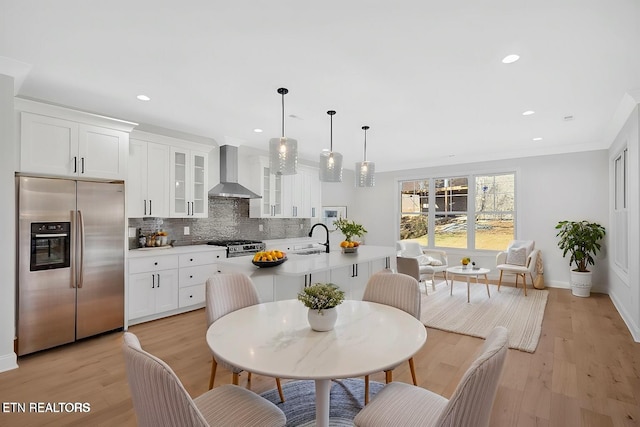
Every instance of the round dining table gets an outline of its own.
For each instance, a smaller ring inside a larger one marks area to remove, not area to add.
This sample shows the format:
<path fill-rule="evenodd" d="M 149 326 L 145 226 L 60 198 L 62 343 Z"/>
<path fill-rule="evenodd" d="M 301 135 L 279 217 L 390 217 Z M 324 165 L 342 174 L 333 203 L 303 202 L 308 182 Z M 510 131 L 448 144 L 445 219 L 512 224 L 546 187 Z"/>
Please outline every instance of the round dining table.
<path fill-rule="evenodd" d="M 335 327 L 328 332 L 318 332 L 311 329 L 307 319 L 308 310 L 299 300 L 284 300 L 253 305 L 230 313 L 215 321 L 207 330 L 206 340 L 216 359 L 225 362 L 249 372 L 278 378 L 315 380 L 316 402 L 316 426 L 329 426 L 330 391 L 332 379 L 358 377 L 390 369 L 410 358 L 422 348 L 427 338 L 426 328 L 419 320 L 404 311 L 382 304 L 347 299 L 337 307 L 338 317 Z"/>

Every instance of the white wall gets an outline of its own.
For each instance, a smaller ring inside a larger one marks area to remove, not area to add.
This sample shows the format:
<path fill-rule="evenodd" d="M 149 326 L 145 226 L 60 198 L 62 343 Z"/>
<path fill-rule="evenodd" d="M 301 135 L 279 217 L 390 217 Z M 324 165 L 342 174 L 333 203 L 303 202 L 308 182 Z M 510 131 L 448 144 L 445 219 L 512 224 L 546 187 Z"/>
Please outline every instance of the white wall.
<path fill-rule="evenodd" d="M 5 206 L 0 224 L 0 250 L 0 269 L 2 276 L 0 283 L 0 372 L 17 368 L 17 358 L 13 347 L 15 332 L 15 212 L 15 182 L 14 178 L 16 155 L 16 146 L 14 134 L 14 78 L 0 74 L 0 137 L 2 152 L 0 159 L 0 198 Z"/>
<path fill-rule="evenodd" d="M 617 309 L 626 323 L 633 336 L 635 341 L 640 341 L 640 285 L 639 281 L 640 273 L 640 267 L 638 263 L 640 256 L 640 154 L 639 146 L 640 140 L 639 130 L 640 114 L 637 103 L 630 116 L 609 150 L 611 167 L 613 159 L 625 145 L 628 150 L 628 181 L 629 185 L 628 200 L 628 251 L 629 267 L 627 273 L 613 263 L 613 257 L 609 258 L 610 267 L 608 280 L 609 284 L 608 292 Z M 613 190 L 613 167 L 610 171 L 611 190 Z M 609 213 L 613 216 L 613 210 Z"/>
<path fill-rule="evenodd" d="M 599 223 L 608 229 L 608 154 L 606 150 L 548 156 L 530 157 L 470 164 L 452 165 L 376 174 L 376 186 L 372 188 L 353 188 L 353 181 L 345 179 L 342 185 L 350 190 L 333 190 L 338 197 L 323 188 L 323 204 L 347 204 L 349 218 L 362 223 L 369 232 L 366 236 L 366 244 L 394 246 L 399 234 L 399 222 L 398 203 L 399 199 L 398 180 L 442 176 L 453 176 L 461 174 L 516 171 L 517 211 L 517 238 L 536 240 L 536 247 L 542 250 L 545 272 L 544 276 L 547 286 L 569 287 L 569 261 L 563 257 L 557 246 L 555 225 L 561 220 L 580 220 L 585 219 Z M 493 269 L 492 276 L 497 277 L 495 273 L 495 251 L 473 251 L 449 249 L 450 259 L 455 260 L 463 254 L 471 256 L 481 266 Z M 594 268 L 594 292 L 607 292 L 608 262 L 598 262 Z"/>

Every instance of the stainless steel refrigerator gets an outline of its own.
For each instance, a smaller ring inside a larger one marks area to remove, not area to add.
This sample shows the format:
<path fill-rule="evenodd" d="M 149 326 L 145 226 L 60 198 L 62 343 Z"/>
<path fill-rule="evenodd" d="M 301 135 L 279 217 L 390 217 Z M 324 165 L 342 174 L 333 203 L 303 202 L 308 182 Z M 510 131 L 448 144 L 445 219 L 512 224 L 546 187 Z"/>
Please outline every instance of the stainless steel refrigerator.
<path fill-rule="evenodd" d="M 16 176 L 18 198 L 17 275 L 17 321 L 18 355 L 24 355 L 123 327 L 124 321 L 124 267 L 125 233 L 124 183 L 78 181 L 63 179 Z"/>

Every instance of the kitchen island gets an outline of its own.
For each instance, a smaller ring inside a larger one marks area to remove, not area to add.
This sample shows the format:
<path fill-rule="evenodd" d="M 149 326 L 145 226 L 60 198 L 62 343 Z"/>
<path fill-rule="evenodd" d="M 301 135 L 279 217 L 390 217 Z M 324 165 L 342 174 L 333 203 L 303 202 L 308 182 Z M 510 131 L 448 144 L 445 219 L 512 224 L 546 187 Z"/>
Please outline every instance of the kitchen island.
<path fill-rule="evenodd" d="M 262 302 L 273 301 L 296 298 L 297 294 L 306 286 L 319 282 L 336 284 L 345 292 L 348 299 L 361 299 L 367 282 L 371 275 L 386 268 L 395 268 L 395 260 L 396 250 L 392 247 L 361 245 L 356 253 L 344 254 L 340 251 L 332 251 L 328 253 L 299 254 L 293 253 L 287 253 L 287 261 L 280 265 L 274 267 L 260 268 L 252 264 L 252 257 L 248 256 L 222 259 L 218 261 L 218 268 L 221 273 L 239 272 L 248 275 L 256 285 Z"/>

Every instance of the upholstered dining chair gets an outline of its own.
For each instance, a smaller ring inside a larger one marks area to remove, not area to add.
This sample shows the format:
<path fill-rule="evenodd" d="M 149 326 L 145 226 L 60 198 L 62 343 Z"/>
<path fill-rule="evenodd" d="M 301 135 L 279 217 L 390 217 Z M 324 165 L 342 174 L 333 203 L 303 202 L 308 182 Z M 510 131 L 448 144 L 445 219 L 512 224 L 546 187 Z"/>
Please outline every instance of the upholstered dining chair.
<path fill-rule="evenodd" d="M 426 389 L 396 382 L 387 385 L 354 417 L 354 425 L 360 427 L 418 426 L 425 427 L 485 427 L 489 425 L 490 415 L 507 354 L 508 332 L 505 327 L 496 327 L 487 338 L 479 355 L 464 374 L 450 399 L 445 398 Z"/>
<path fill-rule="evenodd" d="M 248 276 L 240 273 L 220 273 L 212 276 L 207 280 L 205 290 L 206 298 L 206 315 L 208 327 L 221 317 L 233 311 L 260 303 L 258 293 L 254 284 Z M 232 384 L 238 385 L 239 379 L 239 374 L 242 370 L 225 362 L 218 362 L 212 355 L 212 365 L 209 385 L 209 389 L 212 390 L 218 363 L 232 372 Z M 276 377 L 276 384 L 281 401 L 285 402 L 280 379 Z M 248 373 L 248 380 L 250 381 L 252 373 Z"/>
<path fill-rule="evenodd" d="M 437 273 L 442 273 L 447 284 L 447 274 L 448 260 L 446 252 L 441 250 L 423 248 L 418 242 L 412 241 L 402 240 L 396 242 L 397 256 L 397 272 L 410 275 L 420 282 L 424 282 L 425 286 L 425 293 L 428 293 L 426 280 L 431 280 L 432 284 L 432 288 L 435 292 L 435 277 Z"/>
<path fill-rule="evenodd" d="M 123 349 L 127 376 L 138 426 L 143 427 L 208 426 L 285 426 L 286 418 L 283 412 L 271 402 L 248 390 L 234 385 L 225 385 L 209 391 L 193 400 L 179 379 L 170 367 L 160 359 L 143 350 L 137 337 L 133 333 L 125 332 L 123 342 Z"/>
<path fill-rule="evenodd" d="M 527 296 L 527 282 L 526 278 L 527 274 L 530 275 L 532 287 L 534 282 L 533 272 L 536 267 L 539 250 L 535 249 L 535 241 L 531 240 L 513 240 L 509 245 L 506 251 L 499 252 L 496 256 L 496 267 L 500 272 L 498 287 L 499 292 L 504 272 L 516 275 L 515 286 L 517 289 L 519 277 L 522 277 L 524 291 L 524 295 Z"/>
<path fill-rule="evenodd" d="M 383 271 L 374 274 L 369 279 L 366 286 L 363 297 L 363 301 L 368 301 L 388 305 L 402 310 L 415 317 L 419 320 L 421 312 L 421 298 L 419 285 L 417 279 L 401 273 L 388 273 Z M 417 386 L 417 380 L 415 370 L 413 356 L 408 361 L 412 378 L 413 384 Z M 367 404 L 369 399 L 369 374 L 365 378 L 365 404 Z M 392 373 L 393 367 L 385 372 L 386 383 L 392 382 Z"/>

